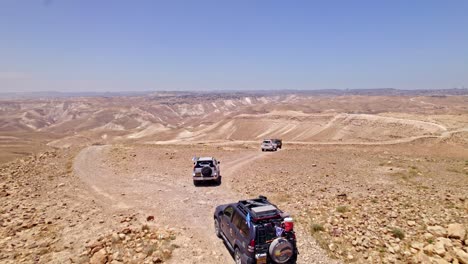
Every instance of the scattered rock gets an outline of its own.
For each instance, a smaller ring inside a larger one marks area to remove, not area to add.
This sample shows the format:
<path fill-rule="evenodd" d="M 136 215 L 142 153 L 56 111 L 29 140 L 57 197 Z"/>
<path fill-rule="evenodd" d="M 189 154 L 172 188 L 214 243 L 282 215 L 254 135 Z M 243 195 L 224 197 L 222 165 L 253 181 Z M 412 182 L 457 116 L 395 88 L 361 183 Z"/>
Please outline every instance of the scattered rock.
<path fill-rule="evenodd" d="M 440 226 L 428 226 L 427 229 L 429 232 L 436 236 L 446 236 L 447 234 L 447 230 L 444 228 Z"/>
<path fill-rule="evenodd" d="M 468 253 L 462 250 L 463 249 L 454 248 L 454 251 L 459 262 L 463 264 L 468 264 Z"/>
<path fill-rule="evenodd" d="M 411 247 L 418 250 L 422 250 L 424 246 L 424 244 L 419 242 L 413 242 L 412 244 L 411 242 Z"/>
<path fill-rule="evenodd" d="M 90 264 L 104 264 L 106 263 L 108 259 L 106 250 L 105 249 L 101 249 L 95 253 L 94 254 L 90 259 Z"/>
<path fill-rule="evenodd" d="M 466 232 L 466 231 L 463 225 L 461 224 L 454 223 L 448 225 L 448 235 L 451 239 L 452 238 L 463 240 L 465 238 Z"/>
<path fill-rule="evenodd" d="M 445 245 L 443 241 L 440 240 L 438 241 L 434 244 L 433 252 L 438 255 L 440 256 L 444 256 L 446 252 L 445 247 Z"/>

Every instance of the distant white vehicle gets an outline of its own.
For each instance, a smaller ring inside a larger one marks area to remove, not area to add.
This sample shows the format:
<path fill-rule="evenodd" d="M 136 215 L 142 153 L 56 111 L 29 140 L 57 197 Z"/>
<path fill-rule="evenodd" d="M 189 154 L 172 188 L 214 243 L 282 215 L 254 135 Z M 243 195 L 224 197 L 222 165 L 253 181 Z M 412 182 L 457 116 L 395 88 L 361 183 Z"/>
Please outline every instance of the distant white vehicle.
<path fill-rule="evenodd" d="M 263 151 L 277 151 L 278 146 L 274 141 L 269 139 L 264 139 L 261 145 L 262 152 Z"/>
<path fill-rule="evenodd" d="M 212 157 L 195 157 L 191 159 L 194 163 L 193 174 L 193 180 L 195 187 L 199 183 L 205 181 L 213 181 L 220 185 L 221 181 L 220 166 L 220 161 L 219 161 Z"/>

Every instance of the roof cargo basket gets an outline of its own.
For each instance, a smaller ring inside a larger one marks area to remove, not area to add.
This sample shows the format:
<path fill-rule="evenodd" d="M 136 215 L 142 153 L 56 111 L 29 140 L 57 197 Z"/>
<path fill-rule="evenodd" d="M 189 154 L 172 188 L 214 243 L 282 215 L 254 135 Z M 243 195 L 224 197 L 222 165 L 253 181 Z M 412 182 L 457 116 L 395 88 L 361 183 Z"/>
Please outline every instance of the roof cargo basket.
<path fill-rule="evenodd" d="M 249 213 L 253 220 L 254 221 L 265 219 L 281 217 L 281 211 L 267 200 L 267 197 L 260 195 L 258 198 L 239 201 L 238 206 L 239 210 L 243 212 L 245 216 Z"/>

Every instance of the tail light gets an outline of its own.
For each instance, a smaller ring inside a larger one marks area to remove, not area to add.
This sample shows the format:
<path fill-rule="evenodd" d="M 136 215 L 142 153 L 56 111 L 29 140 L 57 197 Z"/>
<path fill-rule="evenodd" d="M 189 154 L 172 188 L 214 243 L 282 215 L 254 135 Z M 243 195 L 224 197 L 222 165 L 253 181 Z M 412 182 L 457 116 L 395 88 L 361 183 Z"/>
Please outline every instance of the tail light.
<path fill-rule="evenodd" d="M 295 233 L 291 233 L 293 234 L 291 236 L 292 240 L 296 240 L 296 236 Z"/>
<path fill-rule="evenodd" d="M 254 252 L 255 248 L 255 241 L 256 240 L 252 239 L 249 244 L 248 247 L 248 251 L 250 252 Z"/>

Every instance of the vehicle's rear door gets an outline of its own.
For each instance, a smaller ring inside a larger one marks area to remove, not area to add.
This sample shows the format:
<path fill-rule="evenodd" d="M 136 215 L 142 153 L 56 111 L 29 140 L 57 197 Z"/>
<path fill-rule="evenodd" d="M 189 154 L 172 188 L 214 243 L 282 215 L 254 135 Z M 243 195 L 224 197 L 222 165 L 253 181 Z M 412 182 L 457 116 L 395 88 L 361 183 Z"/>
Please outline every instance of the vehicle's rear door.
<path fill-rule="evenodd" d="M 231 226 L 230 234 L 231 236 L 230 241 L 231 245 L 235 245 L 236 240 L 239 240 L 241 236 L 239 228 L 242 221 L 245 221 L 241 215 L 236 211 L 234 211 L 234 214 L 232 219 Z"/>
<path fill-rule="evenodd" d="M 243 251 L 247 249 L 250 242 L 250 229 L 247 224 L 245 217 L 244 217 L 240 214 L 236 214 L 233 218 L 232 222 L 235 227 L 235 235 L 236 241 L 233 240 L 233 243 L 237 242 L 239 246 L 242 250 Z"/>
<path fill-rule="evenodd" d="M 220 223 L 221 227 L 220 227 L 222 231 L 229 243 L 231 242 L 232 235 L 231 234 L 233 230 L 232 231 L 231 223 L 234 212 L 234 208 L 231 206 L 229 206 L 225 208 L 222 215 L 221 214 L 221 219 Z"/>

